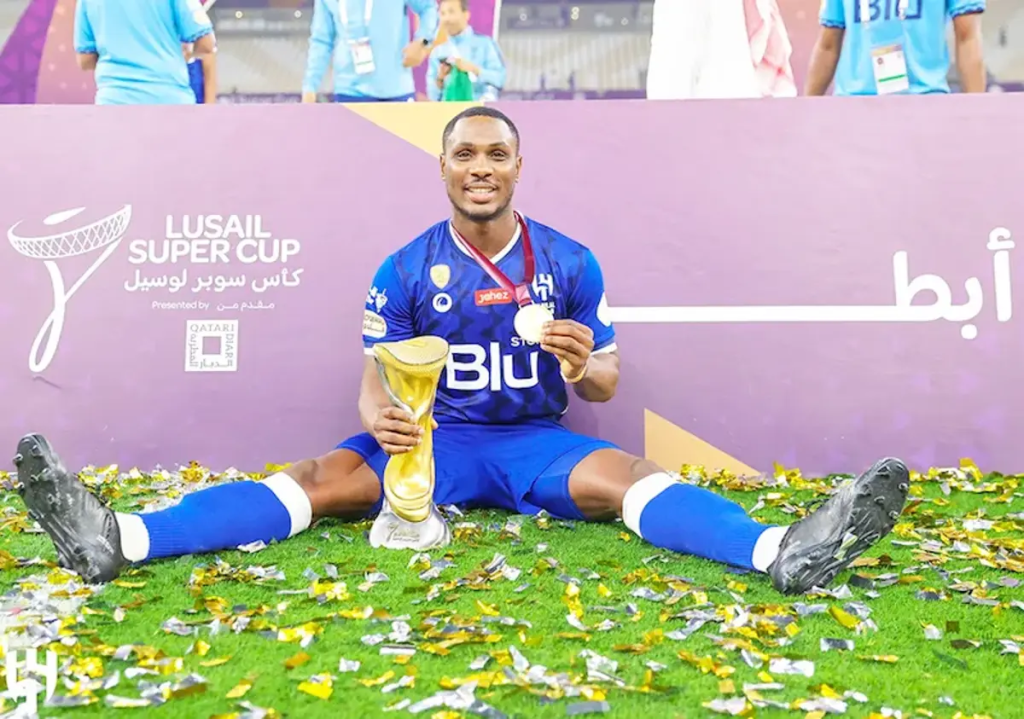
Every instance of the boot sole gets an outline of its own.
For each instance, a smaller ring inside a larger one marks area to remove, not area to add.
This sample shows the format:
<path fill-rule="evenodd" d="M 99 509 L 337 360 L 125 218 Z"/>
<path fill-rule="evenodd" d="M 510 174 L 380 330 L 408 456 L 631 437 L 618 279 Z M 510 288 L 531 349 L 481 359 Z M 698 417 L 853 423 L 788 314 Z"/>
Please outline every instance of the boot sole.
<path fill-rule="evenodd" d="M 37 434 L 25 436 L 20 442 L 14 460 L 21 486 L 19 492 L 28 509 L 29 516 L 45 530 L 55 547 L 61 565 L 76 572 L 88 583 L 101 583 L 109 580 L 102 568 L 94 567 L 90 558 L 87 542 L 77 535 L 75 528 L 62 521 L 59 498 L 63 491 L 61 482 L 71 479 L 45 438 Z"/>
<path fill-rule="evenodd" d="M 856 494 L 847 525 L 839 538 L 829 543 L 827 550 L 828 560 L 814 561 L 813 556 L 822 553 L 822 545 L 811 545 L 787 558 L 787 564 L 805 565 L 788 576 L 787 586 L 780 590 L 787 594 L 802 594 L 816 587 L 826 587 L 847 567 L 880 539 L 890 533 L 898 520 L 909 493 L 909 472 L 904 464 L 897 459 L 887 458 L 877 462 L 857 480 Z M 856 538 L 843 550 L 844 541 L 851 535 Z"/>

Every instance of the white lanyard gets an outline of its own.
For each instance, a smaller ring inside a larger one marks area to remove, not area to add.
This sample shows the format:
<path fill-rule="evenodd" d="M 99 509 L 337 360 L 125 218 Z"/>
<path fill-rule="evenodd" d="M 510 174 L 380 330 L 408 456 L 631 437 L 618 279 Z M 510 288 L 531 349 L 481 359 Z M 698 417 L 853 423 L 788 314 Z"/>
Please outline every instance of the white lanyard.
<path fill-rule="evenodd" d="M 339 15 L 342 26 L 347 30 L 349 24 L 348 7 L 347 9 L 348 0 L 339 0 Z M 373 9 L 374 0 L 365 0 L 364 9 L 364 27 L 368 32 Z M 900 0 L 901 3 L 905 3 L 908 0 Z"/>
<path fill-rule="evenodd" d="M 870 22 L 871 9 L 869 0 L 859 0 L 860 16 L 862 26 L 865 31 L 867 30 Z M 905 20 L 909 4 L 909 0 L 897 0 L 897 11 L 898 17 L 901 22 Z M 887 3 L 888 0 L 881 0 Z"/>

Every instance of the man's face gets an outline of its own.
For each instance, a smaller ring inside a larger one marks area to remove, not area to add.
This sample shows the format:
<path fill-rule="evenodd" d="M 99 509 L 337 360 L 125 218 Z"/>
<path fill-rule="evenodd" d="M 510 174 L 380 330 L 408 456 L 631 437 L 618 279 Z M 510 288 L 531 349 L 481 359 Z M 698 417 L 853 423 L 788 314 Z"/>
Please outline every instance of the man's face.
<path fill-rule="evenodd" d="M 499 119 L 488 117 L 469 117 L 459 121 L 453 130 L 441 159 L 441 167 L 449 198 L 456 211 L 473 221 L 484 222 L 497 218 L 509 207 L 521 166 L 515 138 L 506 124 Z"/>
<path fill-rule="evenodd" d="M 463 10 L 459 0 L 443 0 L 439 8 L 440 21 L 444 29 L 449 36 L 457 35 L 465 29 L 469 20 L 469 13 Z"/>

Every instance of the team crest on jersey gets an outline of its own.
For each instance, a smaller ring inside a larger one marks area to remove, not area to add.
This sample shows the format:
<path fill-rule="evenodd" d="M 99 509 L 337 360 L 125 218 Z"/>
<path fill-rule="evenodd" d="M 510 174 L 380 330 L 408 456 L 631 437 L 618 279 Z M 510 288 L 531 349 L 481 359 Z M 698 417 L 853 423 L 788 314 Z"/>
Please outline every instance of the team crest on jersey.
<path fill-rule="evenodd" d="M 540 273 L 535 276 L 532 285 L 533 291 L 540 303 L 548 303 L 552 298 L 554 294 L 554 283 L 552 274 L 547 273 Z"/>
<path fill-rule="evenodd" d="M 451 276 L 451 271 L 449 266 L 444 264 L 439 264 L 431 267 L 429 273 L 431 279 L 437 288 L 443 290 L 449 283 Z"/>

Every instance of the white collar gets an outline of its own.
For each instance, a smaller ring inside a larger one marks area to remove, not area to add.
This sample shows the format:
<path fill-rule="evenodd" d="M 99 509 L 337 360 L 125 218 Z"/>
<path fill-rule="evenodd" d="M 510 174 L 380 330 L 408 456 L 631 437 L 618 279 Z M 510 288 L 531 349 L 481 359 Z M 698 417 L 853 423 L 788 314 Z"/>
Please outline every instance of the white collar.
<path fill-rule="evenodd" d="M 512 237 L 501 250 L 489 259 L 495 265 L 503 259 L 516 245 L 521 235 L 521 226 L 517 220 L 515 232 Z M 464 254 L 472 258 L 473 256 L 463 244 L 462 242 L 457 239 L 454 228 L 450 220 L 448 224 L 449 235 L 456 247 Z"/>

